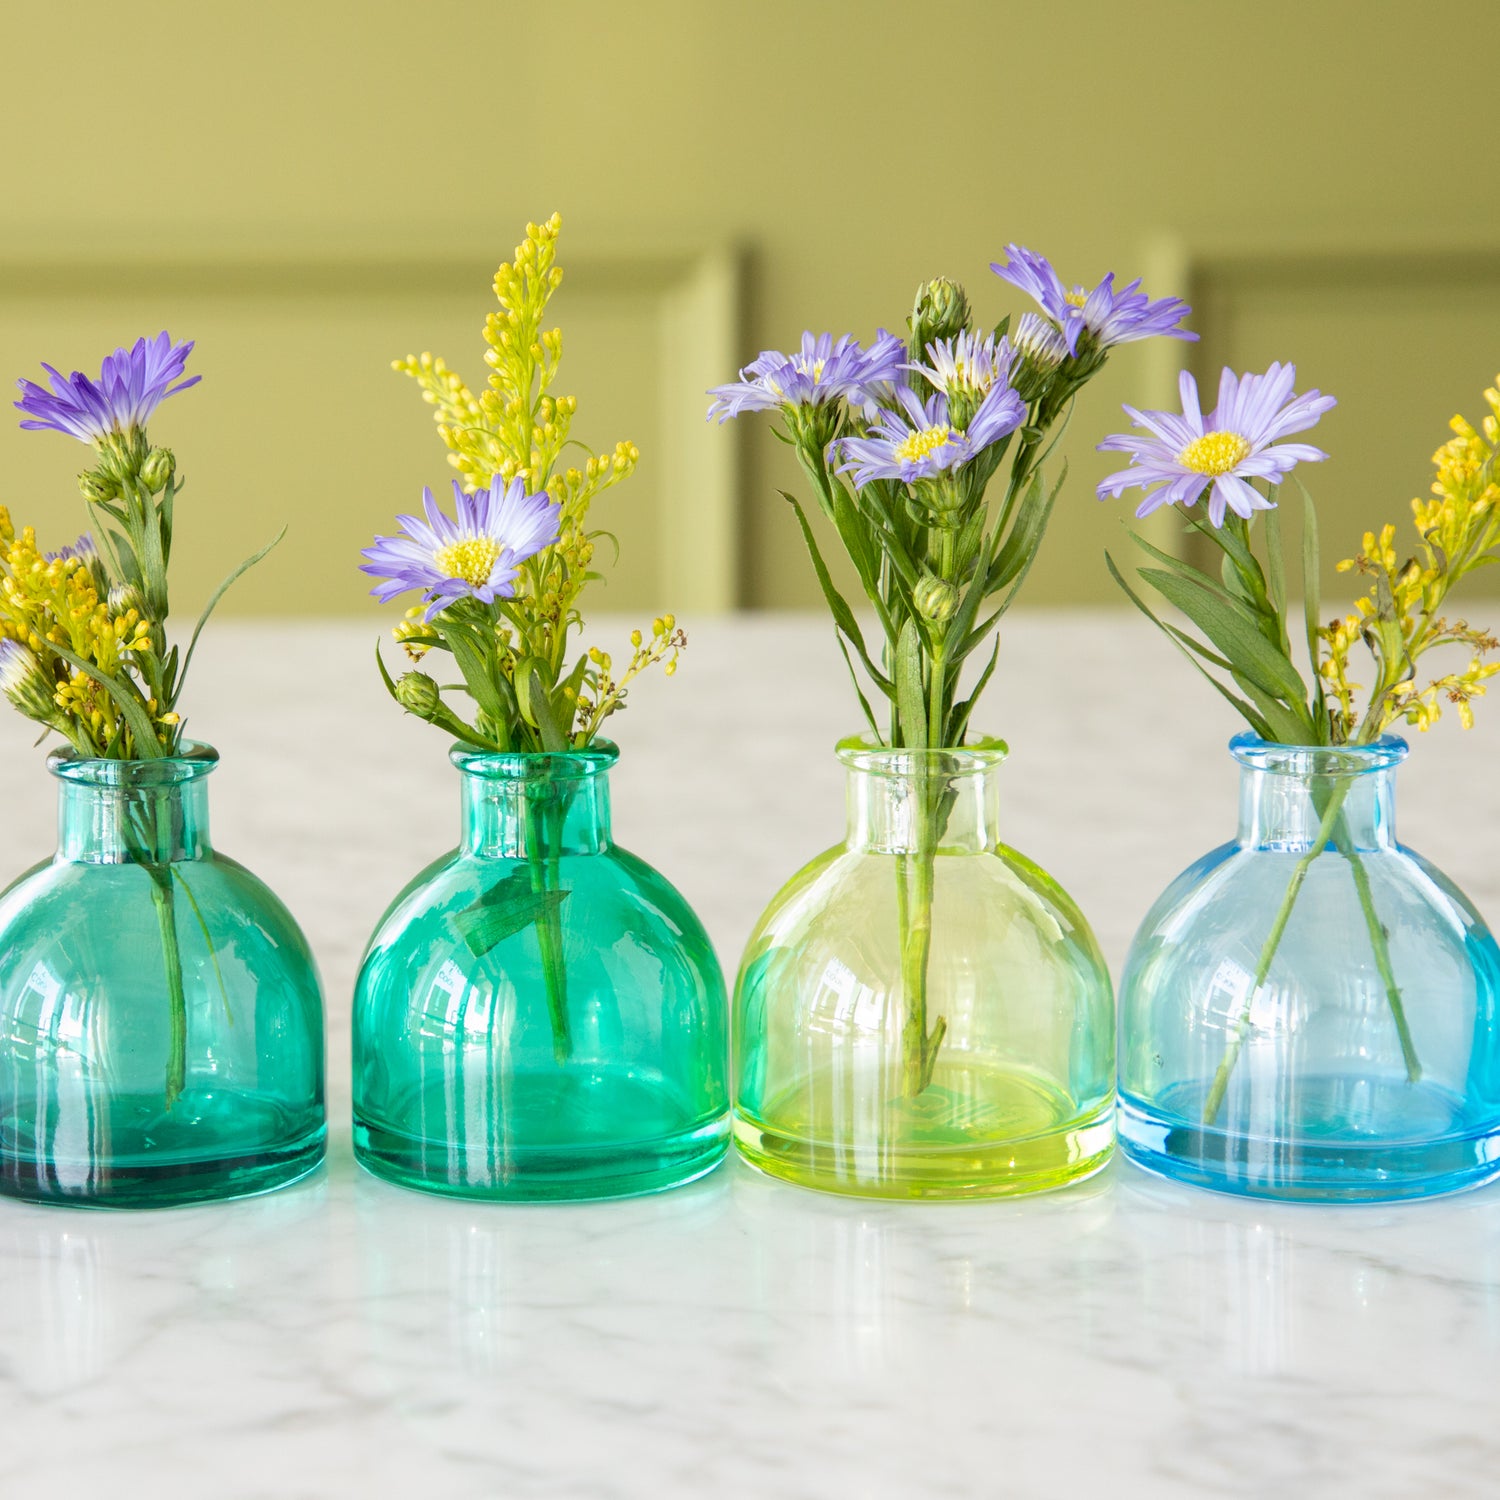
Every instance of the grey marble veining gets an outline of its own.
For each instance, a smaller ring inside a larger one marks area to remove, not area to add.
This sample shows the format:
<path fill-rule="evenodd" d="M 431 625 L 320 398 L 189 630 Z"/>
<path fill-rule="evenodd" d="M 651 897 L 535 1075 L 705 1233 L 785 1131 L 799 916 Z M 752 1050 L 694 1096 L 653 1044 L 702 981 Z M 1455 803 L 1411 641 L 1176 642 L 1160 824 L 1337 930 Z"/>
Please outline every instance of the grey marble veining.
<path fill-rule="evenodd" d="M 1500 1493 L 1494 1386 L 1500 1367 L 1500 1188 L 1411 1207 L 1328 1209 L 1243 1203 L 1159 1182 L 1121 1164 L 1075 1190 L 1019 1203 L 908 1207 L 833 1200 L 766 1181 L 734 1162 L 699 1184 L 648 1200 L 563 1207 L 480 1207 L 410 1195 L 358 1173 L 348 1146 L 348 1001 L 362 943 L 388 897 L 457 833 L 457 788 L 437 734 L 396 714 L 373 678 L 371 625 L 224 625 L 208 636 L 191 694 L 192 725 L 224 754 L 211 788 L 216 843 L 263 875 L 301 918 L 319 958 L 328 992 L 332 1142 L 327 1171 L 279 1195 L 214 1207 L 120 1216 L 0 1204 L 0 1495 L 365 1497 L 1052 1496 L 1094 1489 L 1127 1496 L 1489 1497 Z M 1143 623 L 1114 614 L 1017 618 L 981 726 L 1011 740 L 1005 835 L 1056 875 L 1092 917 L 1115 972 L 1143 908 L 1178 869 L 1234 830 L 1236 774 L 1223 746 L 1235 722 Z M 613 727 L 625 751 L 614 778 L 616 834 L 678 883 L 703 913 L 727 966 L 774 888 L 842 828 L 841 773 L 830 746 L 858 724 L 825 622 L 762 618 L 701 625 L 676 680 L 644 683 Z M 1483 704 L 1473 735 L 1447 724 L 1418 742 L 1398 781 L 1401 836 L 1444 867 L 1491 917 L 1500 916 L 1500 707 Z M 7 876 L 52 851 L 55 799 L 26 725 L 0 718 L 7 789 L 0 869 Z"/>

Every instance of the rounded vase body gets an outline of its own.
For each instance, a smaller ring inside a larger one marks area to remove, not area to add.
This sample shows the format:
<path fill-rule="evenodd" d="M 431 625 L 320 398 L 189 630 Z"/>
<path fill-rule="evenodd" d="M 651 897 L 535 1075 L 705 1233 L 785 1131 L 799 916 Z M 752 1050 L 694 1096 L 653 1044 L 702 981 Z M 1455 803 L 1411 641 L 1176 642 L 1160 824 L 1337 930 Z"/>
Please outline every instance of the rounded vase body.
<path fill-rule="evenodd" d="M 654 1191 L 689 1181 L 716 1166 L 728 1145 L 727 1008 L 723 979 L 706 933 L 685 900 L 661 875 L 610 840 L 608 772 L 618 752 L 599 741 L 586 750 L 549 754 L 452 753 L 462 776 L 462 845 L 423 871 L 394 902 L 374 933 L 358 978 L 353 1021 L 355 1155 L 372 1172 L 406 1186 L 463 1197 L 516 1200 L 599 1198 Z"/>
<path fill-rule="evenodd" d="M 179 757 L 141 762 L 91 760 L 57 752 L 48 763 L 60 783 L 59 849 L 53 860 L 25 873 L 0 896 L 0 1193 L 31 1200 L 101 1207 L 164 1206 L 264 1192 L 316 1168 L 325 1150 L 323 1015 L 313 956 L 289 911 L 254 875 L 210 846 L 205 780 L 218 758 L 207 746 L 187 746 Z"/>
<path fill-rule="evenodd" d="M 1127 1155 L 1150 1170 L 1197 1185 L 1254 1196 L 1329 1201 L 1416 1198 L 1473 1186 L 1500 1173 L 1500 1035 L 1496 1029 L 1500 952 L 1480 916 L 1445 876 L 1395 840 L 1393 777 L 1407 746 L 1394 736 L 1366 746 L 1326 749 L 1279 746 L 1246 733 L 1230 743 L 1242 772 L 1238 838 L 1204 856 L 1173 883 L 1152 909 L 1131 944 L 1120 995 L 1120 1134 Z"/>
<path fill-rule="evenodd" d="M 1058 1187 L 1104 1166 L 1113 1144 L 1114 1028 L 1110 980 L 1093 935 L 1075 905 L 1043 870 L 997 840 L 998 771 L 1005 749 L 996 742 L 956 751 L 888 750 L 857 739 L 839 746 L 848 774 L 848 839 L 799 871 L 771 903 L 746 947 L 735 998 L 735 1137 L 741 1155 L 768 1174 L 821 1190 L 876 1197 L 945 1198 L 996 1196 Z"/>

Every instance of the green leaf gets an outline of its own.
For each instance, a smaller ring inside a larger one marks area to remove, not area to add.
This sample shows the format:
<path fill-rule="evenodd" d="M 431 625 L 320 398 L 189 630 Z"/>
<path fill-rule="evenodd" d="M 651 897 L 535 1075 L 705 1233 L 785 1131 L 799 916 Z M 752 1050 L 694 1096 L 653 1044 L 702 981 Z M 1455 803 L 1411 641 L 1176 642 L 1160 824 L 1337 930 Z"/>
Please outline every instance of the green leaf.
<path fill-rule="evenodd" d="M 470 631 L 456 622 L 447 622 L 440 631 L 463 676 L 467 690 L 481 711 L 497 724 L 511 722 L 511 705 L 503 698 L 491 671 L 492 664 Z"/>
<path fill-rule="evenodd" d="M 1020 566 L 1015 573 L 1008 592 L 1001 603 L 999 613 L 1003 613 L 1011 607 L 1038 554 L 1056 499 L 1067 474 L 1066 460 L 1062 465 L 1057 479 L 1032 523 Z M 1017 522 L 1017 531 L 1025 524 L 1027 507 L 1023 506 L 1022 513 Z M 1035 478 L 1038 485 L 1041 478 L 1041 471 L 1039 467 Z"/>
<path fill-rule="evenodd" d="M 49 641 L 48 649 L 103 687 L 118 706 L 129 727 L 136 744 L 136 759 L 160 759 L 164 753 L 144 703 L 134 686 L 102 673 L 92 664 L 63 647 Z"/>
<path fill-rule="evenodd" d="M 1138 610 L 1156 625 L 1177 647 L 1192 665 L 1226 701 L 1230 703 L 1262 738 L 1271 739 L 1275 738 L 1264 718 L 1248 703 L 1231 691 L 1203 666 L 1194 653 L 1202 650 L 1192 638 L 1164 621 L 1142 600 L 1126 581 L 1110 555 L 1106 550 L 1106 564 L 1112 576 Z"/>
<path fill-rule="evenodd" d="M 1286 578 L 1279 508 L 1274 508 L 1266 514 L 1265 528 L 1267 563 L 1267 579 L 1269 600 L 1277 627 L 1282 651 L 1290 657 L 1290 645 L 1286 629 Z M 1271 497 L 1274 502 L 1276 491 L 1272 486 Z"/>
<path fill-rule="evenodd" d="M 1229 602 L 1196 582 L 1159 569 L 1141 569 L 1139 576 L 1197 625 L 1239 673 L 1282 701 L 1305 703 L 1306 687 L 1290 659 L 1262 635 L 1252 612 L 1244 604 Z"/>
<path fill-rule="evenodd" d="M 482 957 L 501 942 L 560 909 L 571 893 L 566 890 L 534 890 L 526 872 L 518 870 L 511 873 L 467 907 L 452 916 L 451 921 L 462 939 L 475 957 Z"/>
<path fill-rule="evenodd" d="M 515 683 L 518 705 L 523 717 L 539 731 L 544 749 L 555 752 L 567 749 L 567 738 L 555 711 L 544 676 L 544 664 L 536 658 L 526 658 L 517 664 Z"/>
<path fill-rule="evenodd" d="M 202 610 L 192 633 L 177 684 L 179 693 L 188 672 L 200 634 L 220 600 L 227 591 L 241 576 L 267 556 L 284 538 L 286 531 L 285 526 L 270 542 L 239 564 L 216 588 Z"/>
<path fill-rule="evenodd" d="M 1303 581 L 1304 620 L 1311 668 L 1316 676 L 1319 662 L 1318 637 L 1321 607 L 1320 592 L 1320 548 L 1317 515 L 1312 496 L 1298 478 L 1298 486 L 1303 500 Z"/>
<path fill-rule="evenodd" d="M 854 646 L 864 667 L 882 693 L 893 697 L 894 689 L 890 678 L 875 665 L 869 654 L 860 629 L 851 609 L 834 584 L 818 547 L 806 515 L 797 498 L 782 490 L 782 495 L 793 507 L 819 583 L 832 614 L 836 627 Z"/>
<path fill-rule="evenodd" d="M 842 634 L 835 630 L 835 637 L 844 658 L 861 708 L 873 734 L 877 740 L 881 740 L 881 732 L 870 704 L 860 684 L 848 646 Z"/>
<path fill-rule="evenodd" d="M 921 641 L 915 617 L 910 615 L 903 624 L 897 641 L 895 665 L 895 698 L 902 736 L 909 748 L 928 746 L 928 733 L 923 682 Z"/>
<path fill-rule="evenodd" d="M 954 709 L 945 743 L 955 746 L 962 746 L 972 713 L 980 696 L 990 680 L 997 665 L 1000 643 L 997 635 L 989 660 L 976 681 L 968 698 Z"/>

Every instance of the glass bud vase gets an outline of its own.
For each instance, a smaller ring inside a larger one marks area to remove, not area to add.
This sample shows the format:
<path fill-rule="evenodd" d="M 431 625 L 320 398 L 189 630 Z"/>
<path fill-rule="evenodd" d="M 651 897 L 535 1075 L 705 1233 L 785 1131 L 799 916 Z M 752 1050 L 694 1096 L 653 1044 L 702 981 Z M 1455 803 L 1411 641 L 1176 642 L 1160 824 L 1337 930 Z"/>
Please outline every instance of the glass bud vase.
<path fill-rule="evenodd" d="M 1050 877 L 998 839 L 999 770 L 1006 748 L 995 740 L 952 751 L 886 749 L 859 738 L 838 747 L 847 772 L 847 838 L 795 874 L 760 920 L 744 956 L 735 999 L 735 1139 L 742 1156 L 768 1174 L 817 1189 L 871 1197 L 944 1198 L 999 1196 L 1062 1186 L 1102 1168 L 1113 1145 L 1114 1024 L 1109 976 L 1094 937 L 1078 909 Z"/>
<path fill-rule="evenodd" d="M 47 763 L 59 782 L 59 843 L 54 859 L 24 874 L 0 896 L 0 1192 L 23 1199 L 98 1207 L 153 1207 L 248 1195 L 288 1184 L 319 1165 L 325 1150 L 323 1022 L 320 988 L 311 952 L 290 913 L 254 875 L 210 845 L 206 781 L 219 759 L 211 747 L 188 744 L 177 757 L 138 762 L 87 759 L 59 751 Z"/>
<path fill-rule="evenodd" d="M 611 743 L 596 740 L 589 749 L 557 753 L 497 754 L 454 749 L 462 793 L 462 844 L 420 873 L 387 910 L 370 942 L 357 983 L 353 1021 L 355 1155 L 372 1172 L 406 1186 L 463 1197 L 511 1200 L 585 1199 L 651 1192 L 689 1181 L 716 1166 L 728 1144 L 726 1004 L 723 979 L 706 932 L 681 895 L 656 871 L 612 842 L 608 774 L 619 753 Z"/>
<path fill-rule="evenodd" d="M 1172 884 L 1148 914 L 1128 955 L 1121 990 L 1121 1138 L 1129 1157 L 1151 1170 L 1193 1184 L 1252 1196 L 1332 1201 L 1413 1198 L 1471 1187 L 1500 1173 L 1500 952 L 1483 921 L 1447 877 L 1395 840 L 1393 773 L 1408 751 L 1399 737 L 1338 749 L 1288 747 L 1243 734 L 1230 742 L 1241 776 L 1239 836 L 1200 859 Z"/>

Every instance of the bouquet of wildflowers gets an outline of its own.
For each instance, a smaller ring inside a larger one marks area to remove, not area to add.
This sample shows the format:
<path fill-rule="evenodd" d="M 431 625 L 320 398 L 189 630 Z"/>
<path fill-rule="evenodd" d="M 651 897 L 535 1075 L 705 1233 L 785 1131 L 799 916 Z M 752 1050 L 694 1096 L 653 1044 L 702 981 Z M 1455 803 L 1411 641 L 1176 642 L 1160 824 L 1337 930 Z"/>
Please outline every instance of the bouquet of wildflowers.
<path fill-rule="evenodd" d="M 45 364 L 50 388 L 21 379 L 23 428 L 59 431 L 91 446 L 95 462 L 78 480 L 96 528 L 56 552 L 41 552 L 32 526 L 16 531 L 8 511 L 0 506 L 0 690 L 20 712 L 68 741 L 77 757 L 146 762 L 184 752 L 179 701 L 201 630 L 229 584 L 270 550 L 264 548 L 229 575 L 205 605 L 184 651 L 168 641 L 168 572 L 173 542 L 175 503 L 184 488 L 171 450 L 151 444 L 145 424 L 163 400 L 199 382 L 183 374 L 193 343 L 176 343 L 164 332 L 107 356 L 97 380 L 77 371 L 67 377 Z M 186 1007 L 176 927 L 175 888 L 180 883 L 195 918 L 203 925 L 191 890 L 170 857 L 175 842 L 165 793 L 160 800 L 128 803 L 126 839 L 150 879 L 161 931 L 172 1026 L 166 1093 L 169 1108 L 181 1091 L 185 1073 Z"/>
<path fill-rule="evenodd" d="M 626 702 L 630 682 L 657 663 L 671 676 L 686 639 L 670 613 L 631 634 L 631 657 L 617 673 L 610 654 L 594 646 L 571 657 L 571 634 L 584 622 L 577 603 L 586 585 L 602 576 L 593 568 L 597 543 L 606 533 L 589 527 L 592 500 L 632 473 L 640 454 L 632 443 L 620 441 L 609 454 L 594 455 L 570 435 L 576 399 L 551 393 L 562 355 L 562 331 L 542 327 L 549 301 L 563 279 L 554 257 L 562 219 L 556 214 L 543 225 L 530 224 L 512 262 L 500 266 L 493 284 L 499 306 L 484 326 L 489 383 L 477 396 L 443 360 L 426 353 L 394 362 L 394 368 L 418 381 L 455 470 L 452 516 L 424 488 L 423 514 L 398 516 L 400 531 L 364 549 L 362 570 L 380 580 L 372 591 L 383 603 L 414 590 L 423 596 L 394 631 L 414 666 L 394 680 L 376 653 L 383 682 L 399 705 L 475 751 L 533 754 L 585 749 Z M 538 927 L 557 1055 L 565 1059 L 570 1047 L 561 941 L 558 851 L 569 798 L 566 780 L 527 838 L 530 879 L 502 886 L 457 919 L 462 936 L 476 956 L 530 923 Z M 449 657 L 461 681 L 443 684 L 420 668 L 435 653 Z M 587 454 L 581 466 L 563 461 L 569 446 Z"/>
<path fill-rule="evenodd" d="M 1117 290 L 1112 273 L 1091 290 L 1067 288 L 1045 258 L 1013 244 L 992 271 L 1034 297 L 1042 310 L 979 332 L 962 287 L 942 278 L 920 288 L 904 340 L 881 329 L 868 349 L 851 337 L 806 334 L 796 354 L 765 352 L 732 383 L 715 388 L 709 415 L 721 421 L 751 411 L 775 411 L 812 487 L 813 498 L 849 558 L 880 638 L 873 650 L 851 605 L 836 587 L 803 504 L 789 495 L 872 736 L 881 745 L 936 753 L 964 745 L 974 707 L 998 664 L 998 626 L 1037 556 L 1066 468 L 1049 487 L 1042 472 L 1080 390 L 1103 367 L 1112 346 L 1154 335 L 1195 338 L 1179 325 L 1189 309 L 1177 299 L 1149 300 L 1136 280 Z M 929 1024 L 926 1001 L 935 854 L 952 804 L 939 756 L 932 759 L 915 814 L 915 851 L 899 858 L 903 985 L 907 1008 L 903 1031 L 903 1079 L 909 1096 L 927 1089 L 944 1035 L 944 1017 Z"/>
<path fill-rule="evenodd" d="M 1130 466 L 1100 483 L 1100 498 L 1116 497 L 1134 486 L 1147 491 L 1136 515 L 1179 503 L 1222 556 L 1214 575 L 1135 537 L 1152 561 L 1137 576 L 1192 623 L 1190 632 L 1159 618 L 1108 559 L 1119 584 L 1265 740 L 1296 746 L 1329 747 L 1368 745 L 1399 720 L 1426 731 L 1439 719 L 1444 699 L 1455 704 L 1463 727 L 1472 727 L 1472 702 L 1500 665 L 1484 659 L 1500 647 L 1494 635 L 1442 614 L 1449 592 L 1464 576 L 1500 558 L 1500 486 L 1494 473 L 1500 438 L 1500 388 L 1485 392 L 1491 412 L 1478 431 L 1460 416 L 1450 423 L 1455 436 L 1436 452 L 1431 498 L 1412 500 L 1415 550 L 1403 559 L 1396 551 L 1394 525 L 1364 535 L 1361 551 L 1337 566 L 1368 580 L 1368 589 L 1346 616 L 1321 624 L 1317 512 L 1302 489 L 1303 672 L 1294 660 L 1278 492 L 1295 465 L 1327 457 L 1316 446 L 1281 440 L 1311 428 L 1335 400 L 1316 391 L 1295 395 L 1295 367 L 1274 363 L 1263 375 L 1222 372 L 1216 408 L 1204 415 L 1192 375 L 1181 376 L 1182 413 L 1127 411 L 1139 433 L 1110 437 L 1099 447 L 1130 454 Z M 1259 958 L 1245 1007 L 1205 1103 L 1205 1124 L 1215 1120 L 1249 1027 L 1251 1001 L 1264 982 L 1311 864 L 1331 844 L 1349 863 L 1411 1082 L 1422 1076 L 1368 877 L 1340 817 L 1353 777 L 1343 777 L 1315 795 L 1322 826 L 1296 867 Z M 1443 646 L 1467 651 L 1467 665 L 1419 680 L 1418 661 Z M 1368 653 L 1374 677 L 1361 705 L 1352 659 L 1358 647 Z M 1266 515 L 1259 551 L 1251 527 L 1258 511 Z M 1193 508 L 1206 496 L 1206 514 Z"/>

